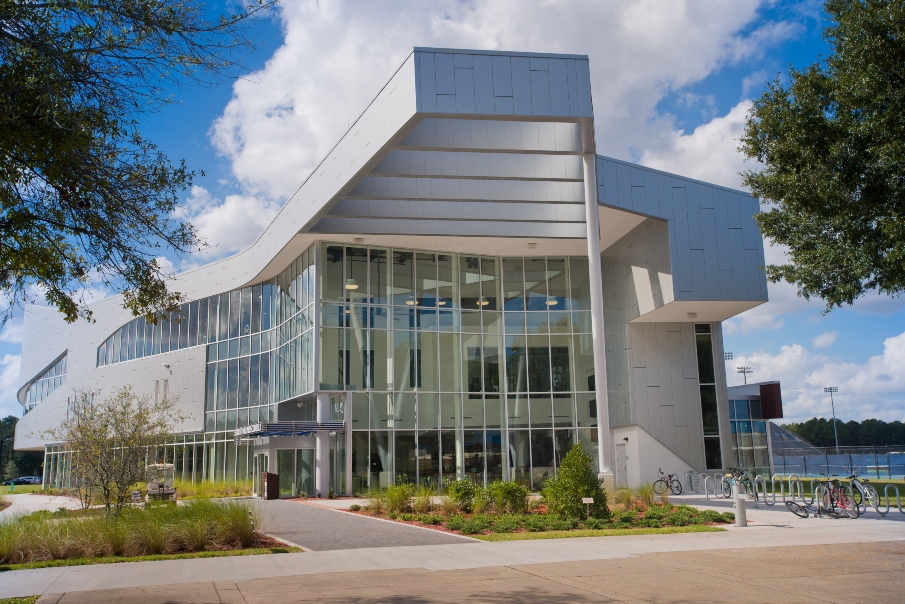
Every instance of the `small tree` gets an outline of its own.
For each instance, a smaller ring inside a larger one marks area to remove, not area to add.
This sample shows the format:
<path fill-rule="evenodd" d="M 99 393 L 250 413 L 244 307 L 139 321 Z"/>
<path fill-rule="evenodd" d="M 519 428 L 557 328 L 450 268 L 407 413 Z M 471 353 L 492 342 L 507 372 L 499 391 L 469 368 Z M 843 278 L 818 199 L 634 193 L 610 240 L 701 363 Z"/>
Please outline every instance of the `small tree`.
<path fill-rule="evenodd" d="M 125 387 L 102 399 L 99 391 L 79 391 L 70 406 L 67 420 L 47 435 L 66 444 L 66 451 L 71 455 L 71 477 L 83 505 L 87 507 L 96 498 L 104 502 L 108 514 L 117 515 L 130 496 L 134 485 L 144 480 L 148 456 L 165 443 L 176 423 L 185 418 L 176 409 L 176 400 L 169 397 L 155 403 L 148 395 L 136 395 L 130 387 Z"/>
<path fill-rule="evenodd" d="M 576 443 L 563 459 L 555 477 L 547 480 L 542 491 L 543 500 L 552 514 L 570 518 L 586 518 L 586 507 L 581 498 L 592 497 L 595 501 L 590 507 L 590 516 L 597 518 L 609 518 L 606 492 L 593 470 L 593 460 L 580 443 Z"/>
<path fill-rule="evenodd" d="M 20 476 L 20 471 L 16 463 L 13 458 L 10 458 L 7 463 L 4 469 L 4 480 L 10 480 L 16 478 Z"/>

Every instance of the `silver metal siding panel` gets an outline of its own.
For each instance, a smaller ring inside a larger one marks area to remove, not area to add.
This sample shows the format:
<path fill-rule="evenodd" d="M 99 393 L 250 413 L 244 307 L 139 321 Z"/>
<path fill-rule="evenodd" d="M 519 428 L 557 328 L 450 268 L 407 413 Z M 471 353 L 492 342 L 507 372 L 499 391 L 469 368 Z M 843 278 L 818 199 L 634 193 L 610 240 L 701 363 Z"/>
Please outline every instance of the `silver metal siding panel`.
<path fill-rule="evenodd" d="M 415 57 L 419 60 L 418 69 L 420 94 L 418 96 L 418 110 L 425 112 L 436 112 L 436 79 L 433 53 L 417 53 Z"/>
<path fill-rule="evenodd" d="M 474 55 L 474 86 L 475 108 L 476 113 L 481 114 L 493 115 L 495 113 L 494 102 L 494 86 L 492 60 L 491 56 L 481 55 Z M 473 140 L 473 148 L 486 148 L 486 144 L 480 147 L 478 147 Z M 486 127 L 482 129 L 486 132 Z"/>
<path fill-rule="evenodd" d="M 511 57 L 511 63 L 512 95 L 515 115 L 532 115 L 531 80 L 528 57 Z"/>
<path fill-rule="evenodd" d="M 550 80 L 548 71 L 530 70 L 532 105 L 532 115 L 544 116 L 551 115 L 551 103 Z"/>
<path fill-rule="evenodd" d="M 474 71 L 472 68 L 461 68 L 457 67 L 455 71 L 456 95 L 456 112 L 460 114 L 471 114 L 475 113 L 475 94 Z"/>
<path fill-rule="evenodd" d="M 443 53 L 435 53 L 434 56 L 436 80 L 436 91 L 437 95 L 452 95 L 456 94 L 454 67 L 454 55 Z"/>
<path fill-rule="evenodd" d="M 569 108 L 568 115 L 573 116 L 577 116 L 579 113 L 578 94 L 578 86 L 576 65 L 576 61 L 573 59 L 566 59 L 567 73 L 567 83 L 569 103 Z"/>
<path fill-rule="evenodd" d="M 592 117 L 593 113 L 589 64 L 588 60 L 576 60 L 577 80 L 579 107 L 579 111 L 577 116 L 583 116 Z"/>

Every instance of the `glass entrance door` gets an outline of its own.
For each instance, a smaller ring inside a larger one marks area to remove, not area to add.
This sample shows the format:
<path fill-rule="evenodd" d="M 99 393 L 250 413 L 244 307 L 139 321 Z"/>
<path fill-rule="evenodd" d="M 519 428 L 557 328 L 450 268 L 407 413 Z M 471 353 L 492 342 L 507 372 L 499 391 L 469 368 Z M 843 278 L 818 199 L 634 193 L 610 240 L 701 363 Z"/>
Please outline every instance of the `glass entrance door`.
<path fill-rule="evenodd" d="M 286 497 L 297 497 L 302 496 L 315 497 L 315 449 L 282 449 L 276 451 L 276 471 L 279 475 L 280 495 Z"/>
<path fill-rule="evenodd" d="M 269 459 L 269 455 L 261 453 L 254 456 L 253 465 L 253 474 L 252 478 L 254 495 L 260 497 L 262 492 L 261 477 L 262 472 L 269 471 L 268 465 Z"/>

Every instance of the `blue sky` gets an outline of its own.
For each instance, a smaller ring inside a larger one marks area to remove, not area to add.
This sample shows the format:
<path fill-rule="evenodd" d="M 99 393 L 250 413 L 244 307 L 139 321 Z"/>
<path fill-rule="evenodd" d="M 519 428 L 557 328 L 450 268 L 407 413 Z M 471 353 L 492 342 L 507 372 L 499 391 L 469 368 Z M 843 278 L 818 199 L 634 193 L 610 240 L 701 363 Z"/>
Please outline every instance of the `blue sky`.
<path fill-rule="evenodd" d="M 748 103 L 761 93 L 765 81 L 785 72 L 789 64 L 804 68 L 829 50 L 820 33 L 825 24 L 820 3 L 747 0 L 516 0 L 419 2 L 411 0 L 313 2 L 298 0 L 253 25 L 259 48 L 246 58 L 242 78 L 211 88 L 189 87 L 174 91 L 182 101 L 143 121 L 142 131 L 170 156 L 206 173 L 186 195 L 179 216 L 193 222 L 214 247 L 202 256 L 169 259 L 175 271 L 237 252 L 254 239 L 280 206 L 362 110 L 415 45 L 581 53 L 590 55 L 599 153 L 738 188 L 740 171 L 754 166 L 744 163 L 736 150 Z M 730 385 L 742 380 L 733 370 L 740 364 L 754 367 L 753 380 L 782 380 L 786 417 L 794 421 L 829 414 L 829 401 L 822 393 L 823 386 L 839 386 L 836 410 L 841 419 L 905 420 L 905 314 L 901 300 L 871 294 L 853 306 L 823 315 L 821 301 L 804 302 L 788 284 L 769 285 L 771 302 L 725 323 L 725 348 L 737 356 L 728 366 Z M 0 334 L 0 415 L 21 413 L 15 398 L 22 333 L 21 320 L 16 316 Z M 768 262 L 782 262 L 782 250 L 767 246 Z M 212 15 L 229 2 L 207 3 Z"/>

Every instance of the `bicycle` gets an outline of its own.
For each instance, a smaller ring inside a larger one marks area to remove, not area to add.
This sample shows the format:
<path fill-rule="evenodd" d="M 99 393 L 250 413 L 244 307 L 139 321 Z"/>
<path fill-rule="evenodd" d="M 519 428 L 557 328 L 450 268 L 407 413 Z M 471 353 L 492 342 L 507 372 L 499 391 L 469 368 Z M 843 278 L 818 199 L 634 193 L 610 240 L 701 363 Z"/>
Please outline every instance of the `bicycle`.
<path fill-rule="evenodd" d="M 816 516 L 828 516 L 839 519 L 845 515 L 852 519 L 857 519 L 859 515 L 859 507 L 855 502 L 853 497 L 841 483 L 838 478 L 827 477 L 827 479 L 816 484 L 812 503 L 803 505 L 792 501 L 786 501 L 787 508 L 799 517 L 806 518 L 812 513 Z"/>
<path fill-rule="evenodd" d="M 729 476 L 724 476 L 722 480 L 722 493 L 724 498 L 728 498 L 732 497 L 732 487 L 735 483 L 743 485 L 747 495 L 751 496 L 758 501 L 758 495 L 754 487 L 754 484 L 747 470 L 743 470 L 739 468 L 728 468 Z"/>
<path fill-rule="evenodd" d="M 662 469 L 658 469 L 660 478 L 654 482 L 653 487 L 654 493 L 658 495 L 662 495 L 668 490 L 674 495 L 679 495 L 683 492 L 683 488 L 677 474 L 664 474 Z"/>
<path fill-rule="evenodd" d="M 868 507 L 878 507 L 880 502 L 878 490 L 870 483 L 868 479 L 859 479 L 859 475 L 853 474 L 845 478 L 849 480 L 852 488 L 852 494 L 856 503 L 859 507 L 863 504 L 866 512 Z"/>

